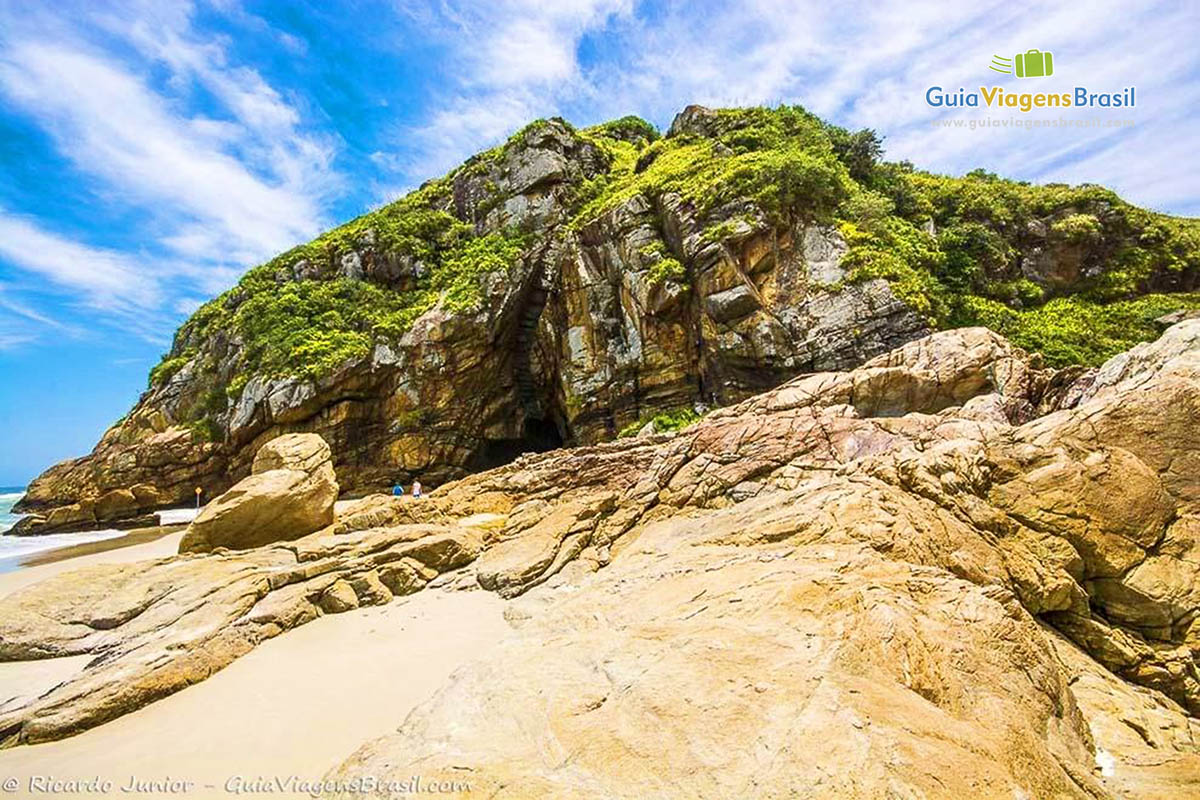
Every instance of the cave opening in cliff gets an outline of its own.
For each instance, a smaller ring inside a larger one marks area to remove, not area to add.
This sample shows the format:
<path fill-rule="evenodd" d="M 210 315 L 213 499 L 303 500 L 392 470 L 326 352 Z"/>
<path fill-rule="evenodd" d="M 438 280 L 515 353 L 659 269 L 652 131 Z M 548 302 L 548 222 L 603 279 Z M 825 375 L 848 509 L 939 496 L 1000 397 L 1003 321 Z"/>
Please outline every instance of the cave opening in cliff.
<path fill-rule="evenodd" d="M 561 448 L 565 443 L 561 431 L 553 421 L 542 418 L 526 417 L 524 421 L 524 435 L 518 438 L 487 440 L 476 456 L 474 469 L 480 471 L 502 466 L 527 453 L 539 453 Z"/>

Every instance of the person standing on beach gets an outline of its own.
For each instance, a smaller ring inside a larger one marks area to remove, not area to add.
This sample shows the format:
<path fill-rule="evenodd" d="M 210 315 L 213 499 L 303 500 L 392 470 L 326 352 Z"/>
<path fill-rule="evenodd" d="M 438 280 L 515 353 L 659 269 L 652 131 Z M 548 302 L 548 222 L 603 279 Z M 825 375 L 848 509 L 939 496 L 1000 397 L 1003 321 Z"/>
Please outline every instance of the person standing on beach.
<path fill-rule="evenodd" d="M 404 491 L 403 487 L 401 483 L 397 482 L 393 487 L 392 491 L 392 495 L 396 497 L 404 496 Z"/>
<path fill-rule="evenodd" d="M 420 498 L 422 489 L 420 481 L 414 481 L 412 491 L 414 498 Z"/>

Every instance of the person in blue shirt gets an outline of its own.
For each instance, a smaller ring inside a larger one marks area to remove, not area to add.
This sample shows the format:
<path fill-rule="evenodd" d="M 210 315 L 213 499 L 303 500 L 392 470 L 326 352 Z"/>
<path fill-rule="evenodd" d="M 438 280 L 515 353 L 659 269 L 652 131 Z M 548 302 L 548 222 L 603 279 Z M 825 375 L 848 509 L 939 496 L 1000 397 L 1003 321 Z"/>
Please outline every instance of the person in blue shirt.
<path fill-rule="evenodd" d="M 404 488 L 398 481 L 393 487 L 392 491 L 392 495 L 398 497 L 404 495 Z"/>

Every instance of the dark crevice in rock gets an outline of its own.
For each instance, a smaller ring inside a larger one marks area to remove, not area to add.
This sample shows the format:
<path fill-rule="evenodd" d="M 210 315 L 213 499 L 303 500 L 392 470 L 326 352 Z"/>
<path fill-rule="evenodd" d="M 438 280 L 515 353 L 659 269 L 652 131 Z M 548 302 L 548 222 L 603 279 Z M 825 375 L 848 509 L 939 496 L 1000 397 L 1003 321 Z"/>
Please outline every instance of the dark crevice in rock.
<path fill-rule="evenodd" d="M 565 443 L 555 423 L 542 418 L 526 417 L 523 424 L 525 435 L 519 438 L 487 440 L 477 452 L 470 466 L 471 471 L 482 471 L 506 465 L 525 453 L 541 453 L 560 448 Z"/>
<path fill-rule="evenodd" d="M 545 284 L 543 269 L 535 273 L 527 293 L 523 309 L 518 317 L 514 348 L 514 379 L 517 389 L 518 397 L 527 417 L 538 419 L 544 417 L 546 412 L 539 397 L 532 367 L 532 355 L 537 336 L 538 324 L 546 304 L 549 292 Z"/>

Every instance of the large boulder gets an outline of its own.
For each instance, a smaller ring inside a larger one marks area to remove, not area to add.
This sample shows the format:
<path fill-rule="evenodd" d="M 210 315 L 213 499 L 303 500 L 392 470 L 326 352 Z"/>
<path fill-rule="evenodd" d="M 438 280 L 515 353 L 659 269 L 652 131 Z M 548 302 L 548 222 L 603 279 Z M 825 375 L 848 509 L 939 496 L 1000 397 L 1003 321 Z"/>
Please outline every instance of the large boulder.
<path fill-rule="evenodd" d="M 265 444 L 256 454 L 251 474 L 206 506 L 191 524 L 180 544 L 180 552 L 207 552 L 217 548 L 245 549 L 301 537 L 331 524 L 334 516 L 333 508 L 339 492 L 328 444 L 317 434 L 287 434 Z"/>
<path fill-rule="evenodd" d="M 271 440 L 258 450 L 252 463 L 252 473 L 257 474 L 275 470 L 295 470 L 310 473 L 331 469 L 331 450 L 323 438 L 316 434 L 306 434 L 299 433 L 284 435 Z"/>

